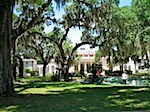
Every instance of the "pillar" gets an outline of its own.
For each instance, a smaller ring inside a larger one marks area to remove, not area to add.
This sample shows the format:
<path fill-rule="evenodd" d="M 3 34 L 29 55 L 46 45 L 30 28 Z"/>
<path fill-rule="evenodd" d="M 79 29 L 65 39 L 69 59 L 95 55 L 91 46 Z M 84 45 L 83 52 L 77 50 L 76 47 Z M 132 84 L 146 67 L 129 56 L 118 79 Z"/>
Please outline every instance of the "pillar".
<path fill-rule="evenodd" d="M 84 71 L 87 71 L 87 64 L 88 63 L 84 62 Z"/>
<path fill-rule="evenodd" d="M 92 62 L 90 62 L 90 66 L 92 66 Z"/>
<path fill-rule="evenodd" d="M 79 61 L 78 66 L 78 71 L 82 70 L 81 69 L 81 65 Z"/>

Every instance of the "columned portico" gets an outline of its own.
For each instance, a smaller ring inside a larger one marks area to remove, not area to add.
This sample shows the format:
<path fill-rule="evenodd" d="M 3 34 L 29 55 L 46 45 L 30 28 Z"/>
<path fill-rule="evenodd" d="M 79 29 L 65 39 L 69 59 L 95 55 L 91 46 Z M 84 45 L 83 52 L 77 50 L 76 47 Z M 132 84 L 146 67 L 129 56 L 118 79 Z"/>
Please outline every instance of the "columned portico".
<path fill-rule="evenodd" d="M 87 71 L 87 64 L 88 63 L 84 62 L 84 71 Z"/>
<path fill-rule="evenodd" d="M 90 62 L 90 66 L 92 66 L 92 64 L 94 63 Z"/>
<path fill-rule="evenodd" d="M 82 63 L 78 62 L 78 71 L 82 70 L 81 69 L 81 64 Z"/>
<path fill-rule="evenodd" d="M 82 61 L 77 61 L 74 66 L 75 66 L 74 69 L 74 70 L 81 71 L 81 70 L 85 72 L 88 72 L 89 71 L 89 67 L 94 63 L 94 60 L 80 60 Z"/>

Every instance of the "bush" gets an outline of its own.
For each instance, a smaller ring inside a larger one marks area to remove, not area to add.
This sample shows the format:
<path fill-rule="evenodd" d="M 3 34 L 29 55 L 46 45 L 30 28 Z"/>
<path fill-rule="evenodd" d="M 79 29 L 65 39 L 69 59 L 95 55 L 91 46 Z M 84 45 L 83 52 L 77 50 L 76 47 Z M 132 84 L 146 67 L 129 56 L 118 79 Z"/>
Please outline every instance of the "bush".
<path fill-rule="evenodd" d="M 74 76 L 79 77 L 83 76 L 81 75 L 83 74 L 78 71 L 75 71 L 74 73 L 75 75 Z"/>
<path fill-rule="evenodd" d="M 60 75 L 56 74 L 54 75 L 52 75 L 51 78 L 52 81 L 60 81 Z"/>
<path fill-rule="evenodd" d="M 137 73 L 132 75 L 133 76 L 140 76 L 138 77 L 143 76 L 150 76 L 150 74 L 146 73 Z"/>
<path fill-rule="evenodd" d="M 123 71 L 108 71 L 108 76 L 122 76 Z"/>
<path fill-rule="evenodd" d="M 32 75 L 30 76 L 35 76 L 38 72 L 39 71 L 33 70 L 28 69 L 30 68 L 26 68 L 25 71 L 26 73 L 30 73 Z"/>
<path fill-rule="evenodd" d="M 33 70 L 30 71 L 31 76 L 35 76 L 38 72 L 39 71 Z"/>
<path fill-rule="evenodd" d="M 127 74 L 132 74 L 133 71 L 129 70 L 126 70 Z"/>
<path fill-rule="evenodd" d="M 31 70 L 28 68 L 26 68 L 25 71 L 26 73 L 30 73 Z"/>
<path fill-rule="evenodd" d="M 51 75 L 52 74 L 48 73 L 47 72 L 46 77 L 50 77 Z"/>

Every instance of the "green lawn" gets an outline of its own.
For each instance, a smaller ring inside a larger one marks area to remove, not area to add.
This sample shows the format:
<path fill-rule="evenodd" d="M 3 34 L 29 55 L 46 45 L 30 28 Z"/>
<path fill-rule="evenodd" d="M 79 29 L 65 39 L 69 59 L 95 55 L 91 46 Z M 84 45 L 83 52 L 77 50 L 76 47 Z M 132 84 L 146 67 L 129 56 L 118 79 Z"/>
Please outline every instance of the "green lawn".
<path fill-rule="evenodd" d="M 25 78 L 27 79 L 23 79 L 19 82 L 15 82 L 15 89 L 18 93 L 18 96 L 12 97 L 0 97 L 0 112 L 109 112 L 107 111 L 112 112 L 133 111 L 146 111 L 144 110 L 150 111 L 150 86 L 137 87 L 125 86 L 117 86 L 98 84 L 84 84 L 72 82 L 46 82 L 42 81 L 47 79 L 35 78 Z"/>

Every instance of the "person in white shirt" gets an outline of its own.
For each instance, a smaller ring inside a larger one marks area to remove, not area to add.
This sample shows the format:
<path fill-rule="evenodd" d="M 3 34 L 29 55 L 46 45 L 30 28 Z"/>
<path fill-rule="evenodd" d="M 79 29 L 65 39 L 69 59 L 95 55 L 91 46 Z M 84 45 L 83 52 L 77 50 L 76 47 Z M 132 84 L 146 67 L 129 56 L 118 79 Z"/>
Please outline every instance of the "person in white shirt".
<path fill-rule="evenodd" d="M 122 79 L 124 84 L 126 84 L 128 77 L 127 73 L 126 72 L 125 70 L 124 73 L 122 75 Z"/>

